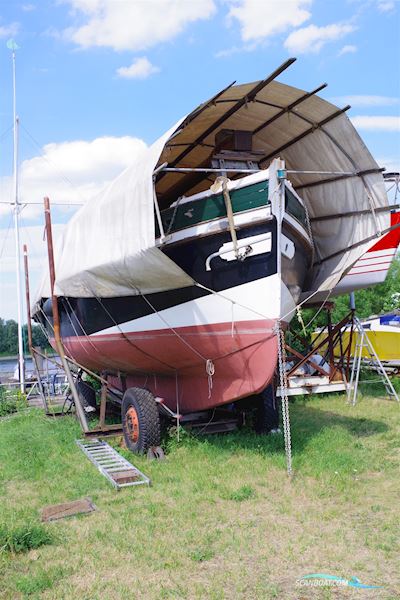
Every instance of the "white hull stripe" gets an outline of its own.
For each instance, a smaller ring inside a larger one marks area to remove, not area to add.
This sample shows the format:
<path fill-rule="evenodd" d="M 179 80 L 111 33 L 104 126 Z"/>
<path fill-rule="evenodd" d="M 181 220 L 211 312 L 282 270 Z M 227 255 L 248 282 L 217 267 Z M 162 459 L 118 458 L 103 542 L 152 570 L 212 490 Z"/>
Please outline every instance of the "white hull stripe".
<path fill-rule="evenodd" d="M 99 335 L 141 332 L 183 327 L 209 325 L 221 323 L 247 321 L 256 321 L 266 319 L 277 319 L 283 316 L 287 322 L 294 315 L 295 303 L 292 296 L 277 274 L 271 276 L 228 289 L 218 294 L 213 294 L 127 322 L 90 334 L 94 337 Z"/>
<path fill-rule="evenodd" d="M 364 256 L 360 258 L 358 262 L 367 261 L 374 259 L 386 257 L 393 257 L 395 254 L 397 249 L 395 248 L 387 248 L 389 249 L 385 249 L 378 251 L 371 251 L 367 252 Z"/>

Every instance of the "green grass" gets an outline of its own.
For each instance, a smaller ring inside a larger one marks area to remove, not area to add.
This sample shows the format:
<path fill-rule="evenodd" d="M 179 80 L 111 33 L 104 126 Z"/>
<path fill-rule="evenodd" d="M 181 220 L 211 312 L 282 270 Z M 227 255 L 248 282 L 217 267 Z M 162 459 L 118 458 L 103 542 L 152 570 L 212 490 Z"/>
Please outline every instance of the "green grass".
<path fill-rule="evenodd" d="M 15 388 L 7 388 L 0 385 L 0 418 L 5 416 L 22 410 L 28 407 L 26 395 L 21 393 L 19 389 Z"/>
<path fill-rule="evenodd" d="M 42 525 L 34 523 L 28 524 L 30 523 L 10 529 L 6 524 L 0 525 L 0 551 L 4 552 L 5 551 L 15 553 L 27 552 L 52 542 L 54 537 L 50 531 Z"/>
<path fill-rule="evenodd" d="M 133 487 L 116 492 L 81 453 L 74 441 L 81 434 L 74 418 L 48 419 L 38 409 L 0 419 L 0 522 L 10 531 L 24 531 L 39 524 L 39 511 L 43 506 L 90 496 L 97 507 L 96 512 L 50 523 L 46 527 L 52 542 L 21 553 L 0 552 L 0 599 L 25 598 L 99 600 L 179 598 L 197 599 L 339 599 L 336 590 L 296 587 L 296 580 L 304 574 L 319 572 L 358 578 L 364 583 L 384 586 L 370 593 L 345 589 L 345 598 L 399 598 L 398 565 L 400 531 L 398 522 L 400 406 L 386 400 L 365 397 L 355 408 L 347 405 L 342 395 L 297 400 L 290 408 L 292 431 L 294 477 L 290 481 L 286 475 L 283 436 L 258 436 L 246 429 L 231 434 L 199 438 L 183 435 L 179 444 L 175 437 L 168 440 L 166 461 L 151 461 L 120 451 L 152 478 L 152 487 Z"/>

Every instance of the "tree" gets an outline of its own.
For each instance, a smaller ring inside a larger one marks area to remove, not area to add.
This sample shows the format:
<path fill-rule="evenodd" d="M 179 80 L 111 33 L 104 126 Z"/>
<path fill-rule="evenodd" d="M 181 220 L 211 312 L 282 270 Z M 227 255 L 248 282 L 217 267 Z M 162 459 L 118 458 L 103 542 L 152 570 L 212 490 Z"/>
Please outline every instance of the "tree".
<path fill-rule="evenodd" d="M 18 325 L 14 320 L 10 319 L 10 320 L 5 321 L 4 328 L 4 349 L 3 351 L 9 354 L 18 354 Z"/>
<path fill-rule="evenodd" d="M 11 319 L 6 321 L 0 318 L 0 354 L 14 355 L 18 354 L 18 327 L 17 322 Z M 32 324 L 32 338 L 33 346 L 39 346 L 44 349 L 49 347 L 49 343 L 47 338 L 40 326 Z M 24 351 L 28 352 L 28 346 L 27 325 L 23 325 L 22 332 Z"/>
<path fill-rule="evenodd" d="M 400 254 L 394 260 L 389 270 L 386 280 L 382 283 L 372 287 L 356 291 L 355 298 L 356 314 L 361 319 L 391 311 L 400 310 Z M 296 314 L 291 323 L 291 330 L 304 338 L 309 342 L 311 338 L 311 334 L 315 329 L 326 325 L 326 316 L 325 311 L 320 311 L 317 315 L 318 309 L 303 309 L 301 312 L 301 317 L 306 327 L 306 335 L 304 335 L 303 327 Z M 332 313 L 332 322 L 337 323 L 347 315 L 350 309 L 349 302 L 349 295 L 347 294 L 332 299 L 334 306 Z M 290 339 L 289 344 L 294 346 L 299 350 L 303 350 L 294 339 Z M 307 325 L 312 320 L 311 325 Z"/>
<path fill-rule="evenodd" d="M 48 348 L 50 345 L 47 337 L 40 326 L 38 325 L 33 325 L 32 330 L 32 342 L 34 347 L 40 347 L 43 349 Z"/>

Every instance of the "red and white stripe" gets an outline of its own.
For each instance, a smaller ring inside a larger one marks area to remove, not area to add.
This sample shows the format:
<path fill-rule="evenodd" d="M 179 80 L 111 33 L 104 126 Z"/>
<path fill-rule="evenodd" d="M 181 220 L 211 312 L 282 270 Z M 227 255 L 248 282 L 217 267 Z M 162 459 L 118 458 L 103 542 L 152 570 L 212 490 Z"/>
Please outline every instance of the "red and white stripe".
<path fill-rule="evenodd" d="M 369 287 L 384 282 L 386 278 L 388 271 L 397 252 L 400 242 L 400 226 L 386 234 L 367 252 L 356 262 L 349 272 L 339 283 L 335 289 L 335 294 L 350 292 L 355 290 Z M 391 226 L 400 225 L 400 211 L 391 214 Z"/>

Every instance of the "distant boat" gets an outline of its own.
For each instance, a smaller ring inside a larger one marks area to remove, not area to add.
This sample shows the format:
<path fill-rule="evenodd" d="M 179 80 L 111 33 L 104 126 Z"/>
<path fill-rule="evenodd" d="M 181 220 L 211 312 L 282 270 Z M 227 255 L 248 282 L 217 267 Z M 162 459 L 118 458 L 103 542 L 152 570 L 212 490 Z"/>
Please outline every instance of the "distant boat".
<path fill-rule="evenodd" d="M 390 367 L 400 367 L 400 311 L 361 320 L 361 324 L 377 355 L 381 362 Z M 342 332 L 343 347 L 347 348 L 350 338 L 350 327 L 346 327 Z M 351 356 L 354 356 L 356 344 L 359 342 L 359 335 L 353 332 L 351 348 L 350 350 Z M 371 359 L 370 355 L 366 348 L 362 352 L 362 357 L 366 359 Z M 339 356 L 340 354 L 338 346 L 335 346 L 335 355 Z"/>
<path fill-rule="evenodd" d="M 349 271 L 337 285 L 333 291 L 332 296 L 351 292 L 384 282 L 400 244 L 400 211 L 391 211 L 391 223 L 392 230 L 380 238 L 378 242 L 371 247 L 352 267 Z"/>

